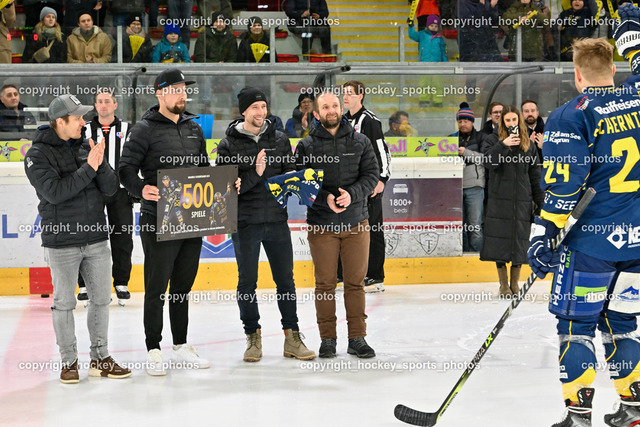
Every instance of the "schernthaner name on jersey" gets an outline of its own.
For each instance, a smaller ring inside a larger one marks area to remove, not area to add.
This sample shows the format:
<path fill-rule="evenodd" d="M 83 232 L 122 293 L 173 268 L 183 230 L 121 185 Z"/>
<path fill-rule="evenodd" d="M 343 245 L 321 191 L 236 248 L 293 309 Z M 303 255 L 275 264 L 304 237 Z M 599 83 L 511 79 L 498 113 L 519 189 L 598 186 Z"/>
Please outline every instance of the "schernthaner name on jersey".
<path fill-rule="evenodd" d="M 631 130 L 640 129 L 640 117 L 638 111 L 633 111 L 633 112 L 602 118 L 598 123 L 594 132 L 594 137 L 605 134 L 614 134 L 624 132 Z"/>

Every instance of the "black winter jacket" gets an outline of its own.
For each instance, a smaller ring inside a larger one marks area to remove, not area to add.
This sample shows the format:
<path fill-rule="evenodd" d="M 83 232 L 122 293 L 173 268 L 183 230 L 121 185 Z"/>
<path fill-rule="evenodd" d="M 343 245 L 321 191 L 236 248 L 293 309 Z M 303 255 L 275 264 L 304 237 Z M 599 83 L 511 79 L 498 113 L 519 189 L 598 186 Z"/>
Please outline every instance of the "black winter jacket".
<path fill-rule="evenodd" d="M 187 112 L 181 114 L 177 124 L 170 120 L 159 112 L 159 106 L 155 105 L 145 112 L 141 120 L 132 127 L 125 143 L 120 159 L 118 171 L 121 183 L 128 190 L 130 194 L 142 200 L 141 205 L 141 213 L 157 216 L 157 203 L 142 198 L 142 191 L 145 185 L 157 186 L 157 170 L 196 167 L 210 167 L 209 159 L 206 149 L 206 143 L 202 130 L 199 125 L 191 119 L 198 117 Z M 142 172 L 142 180 L 138 175 L 138 171 Z"/>
<path fill-rule="evenodd" d="M 30 35 L 25 35 L 25 46 L 22 58 L 23 63 L 36 63 L 33 57 L 36 51 L 49 45 L 49 41 L 40 34 L 32 34 Z M 62 34 L 61 41 L 54 39 L 49 50 L 49 59 L 43 63 L 67 63 L 67 50 L 66 35 Z"/>
<path fill-rule="evenodd" d="M 511 148 L 498 141 L 496 134 L 486 138 L 483 150 L 485 157 L 485 166 L 489 171 L 487 204 L 484 221 L 484 241 L 480 256 L 482 261 L 511 262 L 515 265 L 528 263 L 527 252 L 529 243 L 530 226 L 533 221 L 534 210 L 538 214 L 543 204 L 544 195 L 540 186 L 541 172 L 537 162 L 535 144 L 531 144 L 526 154 L 518 147 Z"/>
<path fill-rule="evenodd" d="M 320 169 L 324 170 L 323 185 L 313 205 L 307 211 L 307 223 L 313 225 L 324 225 L 353 227 L 368 217 L 367 202 L 379 179 L 378 165 L 372 145 L 366 136 L 355 131 L 344 117 L 334 138 L 323 126 L 319 125 L 314 127 L 308 136 L 300 140 L 295 151 L 296 161 L 296 169 L 301 170 L 307 168 Z M 338 188 L 345 190 L 351 195 L 351 203 L 344 212 L 338 214 L 331 210 L 327 203 L 327 196 L 332 193 L 336 198 L 340 195 Z"/>
<path fill-rule="evenodd" d="M 258 42 L 254 41 L 250 36 L 250 32 L 244 33 L 241 37 L 237 55 L 237 62 L 242 63 L 270 63 L 270 54 L 276 54 L 274 50 L 272 53 L 269 43 L 269 34 L 265 31 L 263 31 L 263 36 Z M 252 45 L 257 43 L 266 45 L 267 49 L 259 61 L 256 61 L 256 56 L 252 49 Z"/>
<path fill-rule="evenodd" d="M 288 217 L 287 210 L 281 207 L 271 193 L 265 186 L 266 179 L 295 170 L 295 159 L 292 152 L 289 138 L 283 133 L 276 130 L 275 122 L 266 120 L 267 127 L 257 142 L 248 135 L 240 132 L 237 127 L 245 122 L 242 118 L 231 123 L 226 131 L 226 137 L 220 141 L 217 152 L 216 165 L 238 165 L 238 173 L 241 180 L 240 193 L 238 199 L 238 223 L 240 227 L 250 224 L 260 224 L 287 221 Z M 255 162 L 258 153 L 265 148 L 267 163 L 262 176 L 257 175 Z"/>
<path fill-rule="evenodd" d="M 301 26 L 303 22 L 302 14 L 308 9 L 311 13 L 305 18 L 311 19 L 313 13 L 317 13 L 322 18 L 326 18 L 329 16 L 329 12 L 326 0 L 288 0 L 285 10 L 287 17 L 296 20 L 296 25 Z"/>
<path fill-rule="evenodd" d="M 104 197 L 114 195 L 118 188 L 117 176 L 105 158 L 99 167 L 97 172 L 86 162 L 89 150 L 88 141 L 81 139 L 66 141 L 61 140 L 53 129 L 46 125 L 39 128 L 34 139 L 32 147 L 28 150 L 24 161 L 26 174 L 40 201 L 38 208 L 41 218 L 42 236 L 42 246 L 51 248 L 77 247 L 100 242 L 108 239 L 104 210 Z"/>
<path fill-rule="evenodd" d="M 218 31 L 213 27 L 208 27 L 198 38 L 195 45 L 194 58 L 194 62 L 199 62 L 220 63 L 218 62 L 232 63 L 237 61 L 238 49 L 236 39 L 229 26 L 222 31 Z"/>
<path fill-rule="evenodd" d="M 362 106 L 360 110 L 352 116 L 348 110 L 344 116 L 356 131 L 365 135 L 369 139 L 372 144 L 379 168 L 379 180 L 385 183 L 389 180 L 391 173 L 391 158 L 387 144 L 382 130 L 382 126 L 380 121 L 373 112 Z"/>
<path fill-rule="evenodd" d="M 145 34 L 143 43 L 140 47 L 135 56 L 133 56 L 133 49 L 131 43 L 130 36 L 126 32 L 126 27 L 122 31 L 123 44 L 122 42 L 123 56 L 123 63 L 147 63 L 152 61 L 152 55 L 154 47 L 151 38 L 149 34 Z M 117 55 L 116 49 L 114 49 L 114 55 Z"/>

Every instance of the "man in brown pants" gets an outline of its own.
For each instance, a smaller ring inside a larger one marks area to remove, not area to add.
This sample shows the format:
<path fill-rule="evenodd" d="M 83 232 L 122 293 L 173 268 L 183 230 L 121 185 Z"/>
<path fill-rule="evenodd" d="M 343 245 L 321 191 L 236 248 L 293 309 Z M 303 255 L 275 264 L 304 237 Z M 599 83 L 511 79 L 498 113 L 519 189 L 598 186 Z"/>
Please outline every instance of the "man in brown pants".
<path fill-rule="evenodd" d="M 378 163 L 371 144 L 367 137 L 354 131 L 353 127 L 342 117 L 342 108 L 338 97 L 331 93 L 322 93 L 314 100 L 314 115 L 321 123 L 298 143 L 295 153 L 297 170 L 308 168 L 324 170 L 323 185 L 313 205 L 307 210 L 308 239 L 315 270 L 316 288 L 315 292 L 317 320 L 322 341 L 319 352 L 319 358 L 336 357 L 336 311 L 335 292 L 337 281 L 337 265 L 339 256 L 343 265 L 344 295 L 348 326 L 348 353 L 361 358 L 375 357 L 375 351 L 365 342 L 366 326 L 364 279 L 367 272 L 369 249 L 369 233 L 367 199 L 379 180 Z"/>

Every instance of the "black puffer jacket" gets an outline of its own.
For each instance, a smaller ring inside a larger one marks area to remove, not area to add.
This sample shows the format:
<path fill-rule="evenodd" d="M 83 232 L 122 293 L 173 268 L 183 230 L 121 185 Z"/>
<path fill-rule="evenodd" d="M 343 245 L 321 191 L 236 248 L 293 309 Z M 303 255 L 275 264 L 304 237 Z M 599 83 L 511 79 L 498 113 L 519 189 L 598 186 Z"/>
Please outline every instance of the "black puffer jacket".
<path fill-rule="evenodd" d="M 202 130 L 199 125 L 191 119 L 198 117 L 187 112 L 181 114 L 177 124 L 170 120 L 159 112 L 159 106 L 155 105 L 145 112 L 141 120 L 132 127 L 125 143 L 120 159 L 118 171 L 122 185 L 128 190 L 130 194 L 142 200 L 141 205 L 141 212 L 157 216 L 157 202 L 142 199 L 142 191 L 145 185 L 157 186 L 157 170 L 196 167 L 210 167 L 209 159 L 206 149 L 206 143 Z M 142 172 L 143 180 L 138 175 L 138 171 Z"/>
<path fill-rule="evenodd" d="M 323 184 L 314 204 L 307 211 L 307 222 L 312 225 L 343 225 L 350 228 L 355 226 L 360 222 L 368 218 L 367 199 L 373 191 L 379 180 L 379 172 L 378 163 L 371 143 L 365 135 L 356 132 L 344 117 L 334 138 L 323 126 L 319 125 L 314 127 L 308 136 L 299 141 L 295 152 L 296 160 L 296 169 L 301 170 L 307 168 L 320 169 L 324 170 L 324 177 Z M 351 195 L 351 203 L 344 212 L 337 214 L 330 209 L 327 203 L 327 196 L 332 193 L 336 198 L 340 195 L 338 188 L 345 190 Z"/>
<path fill-rule="evenodd" d="M 485 166 L 489 171 L 487 206 L 484 221 L 484 241 L 480 256 L 482 261 L 511 262 L 516 265 L 528 263 L 527 254 L 529 243 L 530 226 L 533 221 L 534 211 L 539 213 L 543 203 L 544 196 L 540 186 L 541 175 L 534 144 L 531 145 L 526 153 L 518 147 L 508 148 L 494 135 L 488 137 L 484 144 Z"/>
<path fill-rule="evenodd" d="M 238 165 L 238 173 L 241 180 L 241 186 L 238 201 L 238 226 L 286 221 L 288 217 L 287 210 L 282 208 L 264 185 L 266 179 L 295 170 L 295 163 L 289 139 L 284 133 L 276 130 L 275 122 L 265 121 L 267 125 L 265 131 L 261 133 L 257 142 L 248 135 L 240 131 L 245 120 L 241 119 L 231 123 L 226 131 L 226 137 L 219 142 L 216 161 L 216 165 Z M 256 157 L 263 148 L 266 152 L 267 165 L 262 176 L 258 175 L 255 168 Z"/>
<path fill-rule="evenodd" d="M 47 125 L 39 128 L 34 139 L 32 147 L 28 150 L 24 161 L 26 174 L 40 201 L 38 208 L 41 218 L 42 236 L 42 246 L 50 248 L 82 246 L 107 240 L 108 236 L 104 211 L 104 196 L 111 196 L 118 190 L 117 176 L 105 158 L 96 172 L 87 162 L 89 148 L 87 140 L 79 139 L 66 142 L 60 139 L 54 130 Z"/>

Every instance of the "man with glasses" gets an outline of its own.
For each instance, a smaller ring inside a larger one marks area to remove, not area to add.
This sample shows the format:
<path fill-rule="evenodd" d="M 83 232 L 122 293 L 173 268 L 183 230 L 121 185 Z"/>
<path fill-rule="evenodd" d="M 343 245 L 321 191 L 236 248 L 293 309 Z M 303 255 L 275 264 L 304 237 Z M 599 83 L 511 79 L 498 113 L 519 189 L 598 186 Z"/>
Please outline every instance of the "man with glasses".
<path fill-rule="evenodd" d="M 488 135 L 495 133 L 497 133 L 502 112 L 504 105 L 498 102 L 492 102 L 489 106 L 489 118 L 483 127 L 482 132 Z"/>

